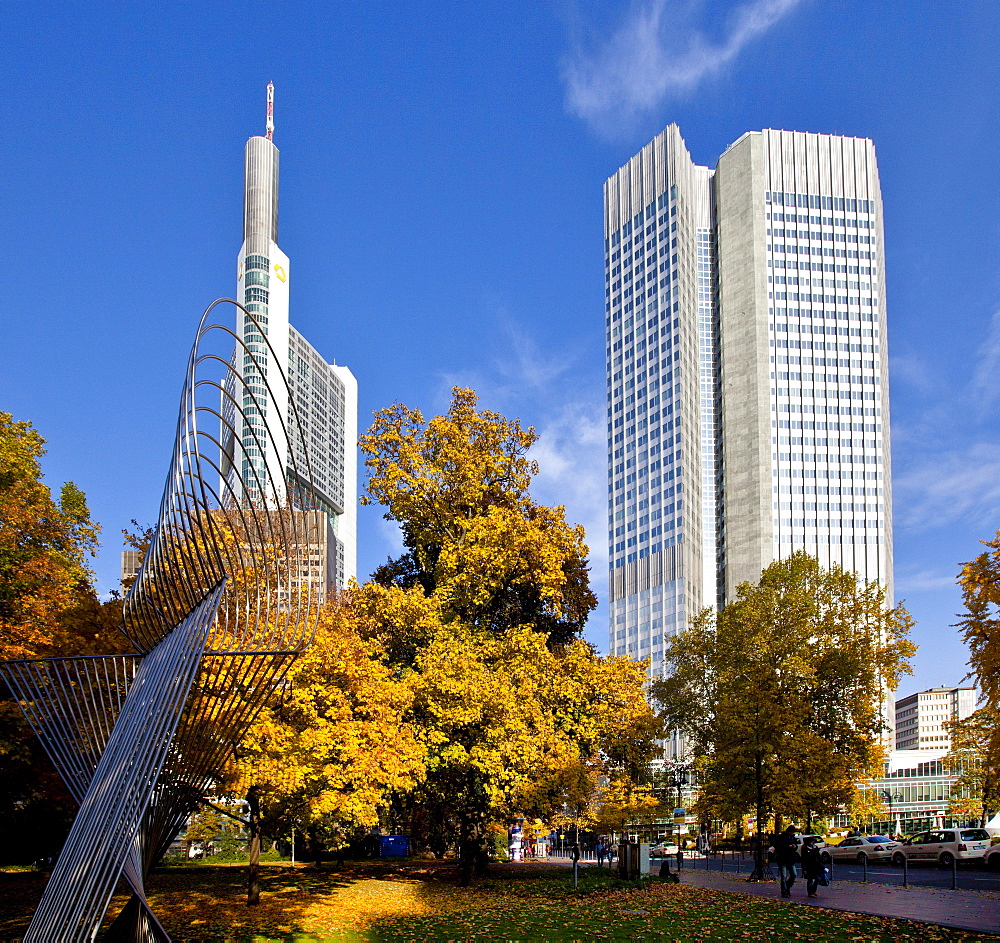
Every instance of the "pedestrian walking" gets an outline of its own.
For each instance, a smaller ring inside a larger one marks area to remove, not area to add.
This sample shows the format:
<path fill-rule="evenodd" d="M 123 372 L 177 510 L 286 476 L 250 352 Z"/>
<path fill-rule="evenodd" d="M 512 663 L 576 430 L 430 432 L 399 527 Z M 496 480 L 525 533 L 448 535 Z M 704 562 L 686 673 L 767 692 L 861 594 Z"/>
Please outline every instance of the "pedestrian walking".
<path fill-rule="evenodd" d="M 808 897 L 817 898 L 817 888 L 823 872 L 824 866 L 819 849 L 816 845 L 816 840 L 814 836 L 810 836 L 805 839 L 801 855 L 802 876 L 806 881 Z"/>
<path fill-rule="evenodd" d="M 775 836 L 773 845 L 776 863 L 778 864 L 782 897 L 789 897 L 791 888 L 795 881 L 795 864 L 800 861 L 795 838 L 796 829 L 795 825 L 789 825 L 783 832 Z"/>
<path fill-rule="evenodd" d="M 607 849 L 602 839 L 599 841 L 595 849 L 596 858 L 599 867 L 603 867 L 604 861 L 607 854 Z"/>

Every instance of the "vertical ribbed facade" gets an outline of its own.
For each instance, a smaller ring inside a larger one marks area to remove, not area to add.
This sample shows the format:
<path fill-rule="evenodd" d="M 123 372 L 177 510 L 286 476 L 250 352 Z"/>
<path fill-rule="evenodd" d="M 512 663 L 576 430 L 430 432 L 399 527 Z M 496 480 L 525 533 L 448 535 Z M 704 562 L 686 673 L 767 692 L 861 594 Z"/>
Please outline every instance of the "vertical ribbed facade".
<path fill-rule="evenodd" d="M 892 592 L 891 491 L 882 204 L 874 148 L 871 140 L 781 131 L 747 134 L 720 159 L 717 172 L 722 362 L 725 368 L 722 399 L 724 468 L 726 593 L 731 596 L 739 582 L 756 579 L 763 563 L 803 548 L 827 565 L 835 562 Z"/>
<path fill-rule="evenodd" d="M 725 604 L 742 581 L 756 581 L 768 563 L 801 549 L 883 585 L 892 601 L 891 483 L 882 204 L 873 143 L 867 139 L 771 130 L 746 134 L 723 154 L 715 171 L 693 165 L 676 125 L 671 125 L 605 183 L 606 295 L 609 477 L 610 651 L 650 660 L 652 677 L 662 673 L 662 642 L 703 606 Z"/>
<path fill-rule="evenodd" d="M 274 143 L 261 135 L 249 138 L 245 149 L 244 228 L 244 240 L 253 243 L 249 251 L 266 253 L 270 243 L 278 243 L 278 204 L 279 152 Z"/>

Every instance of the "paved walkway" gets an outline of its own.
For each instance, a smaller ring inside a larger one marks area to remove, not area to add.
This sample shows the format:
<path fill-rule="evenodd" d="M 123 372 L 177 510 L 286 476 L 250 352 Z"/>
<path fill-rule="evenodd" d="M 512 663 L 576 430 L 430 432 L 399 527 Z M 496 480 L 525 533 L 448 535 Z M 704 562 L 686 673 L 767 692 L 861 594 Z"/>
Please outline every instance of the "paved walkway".
<path fill-rule="evenodd" d="M 829 887 L 818 889 L 818 899 L 807 898 L 804 880 L 797 880 L 792 890 L 791 903 L 883 917 L 898 918 L 994 935 L 1000 940 L 1000 894 L 995 892 L 955 891 L 924 887 L 907 887 L 834 881 Z M 682 870 L 680 879 L 684 884 L 742 894 L 780 899 L 779 882 L 748 883 L 745 876 L 708 871 Z"/>

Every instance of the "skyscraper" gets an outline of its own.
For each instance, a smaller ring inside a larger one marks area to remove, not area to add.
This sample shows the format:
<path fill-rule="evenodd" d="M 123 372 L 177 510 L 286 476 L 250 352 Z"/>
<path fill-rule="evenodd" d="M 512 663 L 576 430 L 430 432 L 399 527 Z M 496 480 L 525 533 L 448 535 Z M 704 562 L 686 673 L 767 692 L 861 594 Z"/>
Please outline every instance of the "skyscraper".
<path fill-rule="evenodd" d="M 892 599 L 891 503 L 882 205 L 873 143 L 867 139 L 771 130 L 747 133 L 725 151 L 714 170 L 694 164 L 676 125 L 670 126 L 605 182 L 605 207 L 611 652 L 651 659 L 651 675 L 662 675 L 662 643 L 703 606 L 725 604 L 741 581 L 754 580 L 770 562 L 800 548 L 885 586 Z"/>
<path fill-rule="evenodd" d="M 247 408 L 241 448 L 234 450 L 233 435 L 223 422 L 224 475 L 236 475 L 248 495 L 260 491 L 260 481 L 281 481 L 292 465 L 285 428 L 297 418 L 309 447 L 308 461 L 312 477 L 308 505 L 322 510 L 323 526 L 317 523 L 312 566 L 326 590 L 341 589 L 356 573 L 357 447 L 357 382 L 348 367 L 331 364 L 289 323 L 290 260 L 277 245 L 279 153 L 273 142 L 273 84 L 268 86 L 267 135 L 250 137 L 245 147 L 244 240 L 238 257 L 237 298 L 250 314 L 240 315 L 236 333 L 246 346 L 236 345 L 233 364 L 251 386 L 257 403 Z M 268 363 L 272 356 L 286 368 L 288 394 L 281 383 L 260 383 L 276 365 Z M 270 427 L 275 445 L 262 455 L 251 424 Z M 305 456 L 295 455 L 297 468 L 305 468 Z"/>

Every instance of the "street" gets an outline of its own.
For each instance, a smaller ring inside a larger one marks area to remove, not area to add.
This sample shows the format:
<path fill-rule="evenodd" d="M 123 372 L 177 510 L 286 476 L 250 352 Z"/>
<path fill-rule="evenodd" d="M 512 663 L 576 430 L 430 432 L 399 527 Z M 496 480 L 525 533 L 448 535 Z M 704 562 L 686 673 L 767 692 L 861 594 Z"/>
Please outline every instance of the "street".
<path fill-rule="evenodd" d="M 957 869 L 956 888 L 965 890 L 1000 891 L 1000 872 L 983 870 L 981 866 L 963 865 Z M 907 870 L 908 885 L 950 889 L 952 885 L 952 872 L 935 866 L 921 865 L 910 865 Z M 725 855 L 713 855 L 707 859 L 699 855 L 685 857 L 684 869 L 689 869 L 733 872 L 737 868 L 737 861 L 730 852 Z M 867 872 L 867 882 L 891 885 L 903 885 L 903 869 L 886 864 L 868 865 Z M 865 870 L 857 863 L 833 862 L 833 881 L 863 882 Z M 748 856 L 739 862 L 741 872 L 749 873 L 753 865 Z M 770 865 L 776 876 L 776 865 Z M 671 856 L 670 861 L 673 868 L 675 859 Z"/>

